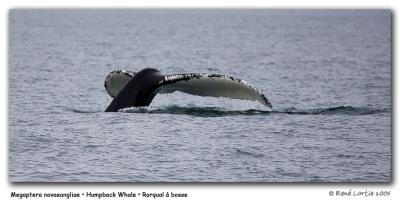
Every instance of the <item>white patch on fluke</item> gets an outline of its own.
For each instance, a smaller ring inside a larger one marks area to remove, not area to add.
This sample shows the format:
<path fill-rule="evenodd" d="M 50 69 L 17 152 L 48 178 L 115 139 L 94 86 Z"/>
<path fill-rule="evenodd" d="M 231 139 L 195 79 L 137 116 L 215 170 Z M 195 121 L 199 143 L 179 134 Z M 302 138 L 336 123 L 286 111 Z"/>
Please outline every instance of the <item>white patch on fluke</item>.
<path fill-rule="evenodd" d="M 213 74 L 188 74 L 166 75 L 163 80 L 159 83 L 161 88 L 160 93 L 170 93 L 176 91 L 180 91 L 189 94 L 200 96 L 223 97 L 248 100 L 257 101 L 268 107 L 272 108 L 272 106 L 268 99 L 258 90 L 247 82 L 243 80 L 236 78 L 223 75 Z"/>
<path fill-rule="evenodd" d="M 132 79 L 135 74 L 135 72 L 129 71 L 120 70 L 116 70 L 109 73 L 105 80 L 105 84 L 104 85 L 107 92 L 111 97 L 115 97 L 119 92 L 121 90 L 125 87 L 128 82 Z"/>
<path fill-rule="evenodd" d="M 159 92 L 157 93 L 164 94 L 171 93 L 177 91 L 199 96 L 222 97 L 257 101 L 272 109 L 272 105 L 266 97 L 257 89 L 246 81 L 236 78 L 223 75 L 213 74 L 203 74 L 193 73 L 191 74 L 182 74 L 166 75 L 159 83 Z M 105 86 L 110 96 L 115 97 L 118 93 L 130 80 L 134 76 L 135 72 L 117 70 L 110 73 L 107 77 L 105 82 Z"/>

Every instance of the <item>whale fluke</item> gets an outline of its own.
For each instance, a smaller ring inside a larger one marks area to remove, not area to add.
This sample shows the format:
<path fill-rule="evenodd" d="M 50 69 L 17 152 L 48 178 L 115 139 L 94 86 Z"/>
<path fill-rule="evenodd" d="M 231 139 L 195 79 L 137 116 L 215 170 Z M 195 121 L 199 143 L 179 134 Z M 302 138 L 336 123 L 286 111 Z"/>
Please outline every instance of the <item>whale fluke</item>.
<path fill-rule="evenodd" d="M 149 106 L 154 97 L 157 93 L 164 94 L 171 93 L 177 91 L 199 96 L 223 97 L 248 100 L 257 101 L 270 108 L 272 108 L 270 101 L 256 88 L 245 81 L 234 77 L 216 74 L 206 74 L 194 73 L 184 74 L 162 75 L 157 69 L 144 69 L 137 73 L 123 70 L 112 71 L 106 78 L 105 83 L 105 87 L 108 94 L 114 98 L 106 110 L 106 112 L 115 112 L 121 109 L 129 107 Z"/>

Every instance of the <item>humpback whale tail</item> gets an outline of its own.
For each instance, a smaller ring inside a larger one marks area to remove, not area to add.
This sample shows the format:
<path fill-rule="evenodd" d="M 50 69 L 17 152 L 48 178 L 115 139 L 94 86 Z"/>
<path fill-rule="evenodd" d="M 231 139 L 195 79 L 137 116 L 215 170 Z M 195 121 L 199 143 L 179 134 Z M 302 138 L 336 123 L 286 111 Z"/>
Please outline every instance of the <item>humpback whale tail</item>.
<path fill-rule="evenodd" d="M 121 109 L 129 107 L 149 106 L 154 97 L 157 93 L 164 94 L 171 93 L 177 91 L 199 96 L 224 97 L 257 101 L 270 108 L 272 108 L 270 101 L 258 90 L 253 86 L 243 80 L 233 77 L 215 74 L 202 74 L 196 73 L 184 74 L 162 75 L 158 70 L 148 68 L 136 73 L 122 70 L 113 71 L 105 78 L 105 87 L 108 94 L 114 98 L 106 110 L 106 112 L 115 112 Z"/>

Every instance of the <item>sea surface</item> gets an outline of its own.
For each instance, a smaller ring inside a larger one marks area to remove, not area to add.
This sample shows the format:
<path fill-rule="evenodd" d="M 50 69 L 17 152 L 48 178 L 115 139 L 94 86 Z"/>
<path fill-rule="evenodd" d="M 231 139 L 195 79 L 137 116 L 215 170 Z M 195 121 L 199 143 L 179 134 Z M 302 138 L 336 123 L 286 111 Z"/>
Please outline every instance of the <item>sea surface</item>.
<path fill-rule="evenodd" d="M 391 12 L 387 10 L 178 10 L 171 9 L 163 10 L 30 10 L 18 9 L 9 11 L 9 96 L 9 180 L 13 182 L 318 182 L 390 182 L 392 178 L 391 166 L 391 109 Z M 165 74 L 182 73 L 213 73 L 234 76 L 245 80 L 263 92 L 273 105 L 272 112 L 258 102 L 218 98 L 202 97 L 179 93 L 157 95 L 149 108 L 133 108 L 114 113 L 104 113 L 111 100 L 104 88 L 104 80 L 109 72 L 118 69 L 138 71 L 144 68 L 156 68 Z"/>

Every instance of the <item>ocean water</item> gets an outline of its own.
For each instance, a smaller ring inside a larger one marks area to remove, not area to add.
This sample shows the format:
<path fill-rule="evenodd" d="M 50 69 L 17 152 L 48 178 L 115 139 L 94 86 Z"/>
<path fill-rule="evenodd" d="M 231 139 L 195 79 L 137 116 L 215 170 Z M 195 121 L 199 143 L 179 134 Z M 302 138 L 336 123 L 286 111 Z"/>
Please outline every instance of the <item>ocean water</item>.
<path fill-rule="evenodd" d="M 20 10 L 10 10 L 9 18 L 9 180 L 13 182 L 240 182 L 391 182 L 391 176 L 391 12 L 387 10 L 130 10 Z M 104 90 L 104 79 L 111 70 L 120 69 L 137 71 L 149 67 L 158 69 L 164 74 L 200 72 L 230 75 L 246 80 L 263 92 L 273 105 L 271 112 L 257 102 L 218 98 L 199 97 L 181 93 L 156 96 L 150 107 L 124 110 L 116 113 L 104 113 L 105 109 L 112 100 Z"/>

